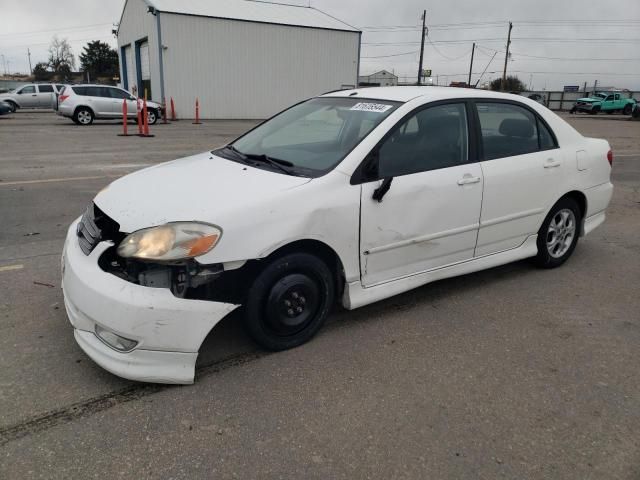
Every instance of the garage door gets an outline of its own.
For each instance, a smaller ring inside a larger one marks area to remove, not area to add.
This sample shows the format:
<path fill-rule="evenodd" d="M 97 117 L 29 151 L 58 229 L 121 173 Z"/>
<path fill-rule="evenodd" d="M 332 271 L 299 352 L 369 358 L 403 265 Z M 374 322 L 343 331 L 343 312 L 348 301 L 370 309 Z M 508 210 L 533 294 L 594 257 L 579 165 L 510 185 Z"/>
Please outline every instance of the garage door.
<path fill-rule="evenodd" d="M 127 46 L 125 49 L 126 71 L 127 73 L 127 89 L 131 92 L 133 92 L 133 88 L 136 84 L 136 77 L 135 64 L 134 59 L 133 50 L 131 46 Z"/>
<path fill-rule="evenodd" d="M 140 52 L 141 72 L 141 76 L 142 80 L 150 80 L 149 54 L 149 47 L 148 42 L 140 43 Z"/>
<path fill-rule="evenodd" d="M 144 96 L 146 90 L 147 94 L 147 98 L 152 99 L 151 92 L 150 70 L 149 59 L 149 46 L 148 42 L 144 42 L 139 45 L 141 74 L 142 84 L 142 89 L 140 92 L 140 97 Z"/>

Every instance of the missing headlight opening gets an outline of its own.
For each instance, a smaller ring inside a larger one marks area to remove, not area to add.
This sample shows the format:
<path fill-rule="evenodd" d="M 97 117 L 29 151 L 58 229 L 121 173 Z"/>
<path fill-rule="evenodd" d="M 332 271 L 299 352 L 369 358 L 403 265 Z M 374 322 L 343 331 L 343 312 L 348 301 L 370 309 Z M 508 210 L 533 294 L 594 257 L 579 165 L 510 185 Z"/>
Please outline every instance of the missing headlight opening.
<path fill-rule="evenodd" d="M 99 265 L 102 270 L 134 284 L 152 288 L 162 288 L 169 289 L 173 295 L 179 298 L 241 303 L 245 282 L 254 267 L 249 262 L 239 269 L 235 270 L 225 271 L 222 264 L 202 265 L 192 259 L 169 263 L 157 263 L 131 258 L 124 258 L 118 255 L 116 246 L 106 250 L 99 258 Z"/>

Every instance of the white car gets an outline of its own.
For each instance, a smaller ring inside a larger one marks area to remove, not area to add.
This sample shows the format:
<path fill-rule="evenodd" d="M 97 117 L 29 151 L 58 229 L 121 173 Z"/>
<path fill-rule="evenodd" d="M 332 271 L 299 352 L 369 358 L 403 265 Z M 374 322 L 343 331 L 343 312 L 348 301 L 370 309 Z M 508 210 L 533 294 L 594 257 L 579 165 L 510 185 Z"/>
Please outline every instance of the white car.
<path fill-rule="evenodd" d="M 223 148 L 148 168 L 118 179 L 100 193 L 69 229 L 63 253 L 63 285 L 66 308 L 78 343 L 95 362 L 119 376 L 137 380 L 170 383 L 193 383 L 196 358 L 203 340 L 221 319 L 241 305 L 247 330 L 261 346 L 276 351 L 305 343 L 320 329 L 336 301 L 350 310 L 443 278 L 469 273 L 533 256 L 541 267 L 559 267 L 572 253 L 579 238 L 603 223 L 613 189 L 610 179 L 612 153 L 606 140 L 585 138 L 554 113 L 534 101 L 513 95 L 455 88 L 423 87 L 383 87 L 335 92 L 302 102 L 266 121 Z"/>
<path fill-rule="evenodd" d="M 67 85 L 58 97 L 57 114 L 72 119 L 77 125 L 91 125 L 95 119 L 123 119 L 123 102 L 127 102 L 127 118 L 133 120 L 137 118 L 138 106 L 142 107 L 142 100 L 123 89 L 116 87 L 101 85 Z M 163 112 L 163 108 L 161 104 L 147 100 L 147 116 L 149 125 L 155 124 Z"/>

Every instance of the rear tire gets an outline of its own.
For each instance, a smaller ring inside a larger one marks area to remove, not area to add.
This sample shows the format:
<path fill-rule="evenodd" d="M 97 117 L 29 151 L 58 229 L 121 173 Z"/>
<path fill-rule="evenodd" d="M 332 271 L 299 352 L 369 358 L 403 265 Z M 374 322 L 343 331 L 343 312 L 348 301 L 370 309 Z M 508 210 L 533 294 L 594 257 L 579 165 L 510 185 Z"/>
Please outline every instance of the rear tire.
<path fill-rule="evenodd" d="M 92 124 L 94 120 L 94 115 L 92 111 L 88 108 L 84 107 L 80 107 L 74 112 L 73 119 L 75 123 L 83 126 L 87 126 Z"/>
<path fill-rule="evenodd" d="M 537 243 L 538 251 L 535 262 L 540 268 L 554 268 L 563 264 L 571 255 L 576 247 L 580 231 L 582 212 L 577 202 L 571 198 L 567 197 L 557 202 L 546 217 L 538 233 Z"/>
<path fill-rule="evenodd" d="M 272 260 L 256 277 L 249 289 L 245 305 L 244 322 L 249 334 L 259 345 L 268 350 L 278 351 L 296 347 L 308 341 L 319 331 L 329 314 L 334 302 L 335 288 L 332 272 L 323 261 L 312 255 L 304 253 L 292 253 Z"/>

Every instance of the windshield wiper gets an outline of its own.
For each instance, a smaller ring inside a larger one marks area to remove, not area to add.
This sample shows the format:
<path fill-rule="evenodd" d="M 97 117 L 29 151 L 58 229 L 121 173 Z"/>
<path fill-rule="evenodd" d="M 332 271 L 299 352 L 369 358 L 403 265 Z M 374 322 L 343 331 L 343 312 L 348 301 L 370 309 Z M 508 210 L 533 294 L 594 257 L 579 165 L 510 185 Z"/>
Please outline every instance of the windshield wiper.
<path fill-rule="evenodd" d="M 262 162 L 267 163 L 272 166 L 277 168 L 283 172 L 289 175 L 295 175 L 288 167 L 294 167 L 294 164 L 288 161 L 271 157 L 265 154 L 244 154 L 245 158 Z"/>
<path fill-rule="evenodd" d="M 246 155 L 241 152 L 235 147 L 232 145 L 225 145 L 227 146 L 223 147 L 224 150 L 228 150 L 235 154 L 235 155 L 243 160 L 245 160 L 247 159 Z"/>

